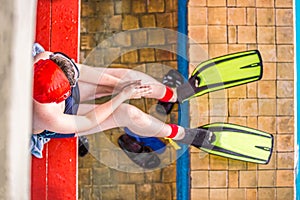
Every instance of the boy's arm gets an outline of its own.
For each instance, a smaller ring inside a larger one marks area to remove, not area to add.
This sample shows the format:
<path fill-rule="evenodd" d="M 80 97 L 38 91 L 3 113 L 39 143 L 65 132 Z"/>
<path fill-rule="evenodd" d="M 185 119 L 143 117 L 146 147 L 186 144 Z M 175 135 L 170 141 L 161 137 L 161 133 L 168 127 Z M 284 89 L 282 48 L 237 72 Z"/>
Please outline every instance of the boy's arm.
<path fill-rule="evenodd" d="M 100 85 L 115 87 L 115 86 L 122 80 L 118 78 L 105 73 L 105 69 L 101 70 L 97 69 L 96 68 L 81 64 L 77 64 L 77 65 L 79 68 L 80 72 L 80 76 L 79 80 L 85 82 L 93 84 Z"/>
<path fill-rule="evenodd" d="M 70 115 L 61 113 L 58 106 L 54 107 L 50 105 L 43 106 L 43 108 L 39 109 L 39 113 L 37 115 L 40 127 L 47 130 L 59 133 L 74 133 L 83 132 L 91 129 L 99 125 L 105 120 L 126 100 L 132 98 L 139 98 L 145 94 L 145 93 L 149 93 L 149 87 L 141 86 L 139 81 L 126 87 L 124 90 L 109 101 L 105 103 L 98 105 L 92 110 L 84 115 Z"/>

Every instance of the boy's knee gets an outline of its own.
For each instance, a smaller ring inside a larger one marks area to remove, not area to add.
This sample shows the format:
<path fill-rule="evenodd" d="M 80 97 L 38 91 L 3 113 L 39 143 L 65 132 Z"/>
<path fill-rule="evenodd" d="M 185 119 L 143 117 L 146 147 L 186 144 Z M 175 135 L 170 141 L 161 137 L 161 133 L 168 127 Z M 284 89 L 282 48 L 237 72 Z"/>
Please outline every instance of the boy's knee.
<path fill-rule="evenodd" d="M 143 116 L 143 112 L 136 107 L 132 105 L 123 103 L 120 107 L 121 108 L 123 117 L 127 117 L 125 118 L 129 119 L 134 122 L 140 120 L 141 120 L 142 116 Z"/>

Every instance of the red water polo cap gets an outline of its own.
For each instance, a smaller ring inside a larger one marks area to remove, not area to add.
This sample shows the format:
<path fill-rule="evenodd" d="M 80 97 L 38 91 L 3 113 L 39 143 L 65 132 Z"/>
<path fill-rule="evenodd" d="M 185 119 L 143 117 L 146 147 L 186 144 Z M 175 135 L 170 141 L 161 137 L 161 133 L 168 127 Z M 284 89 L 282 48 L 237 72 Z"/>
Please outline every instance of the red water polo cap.
<path fill-rule="evenodd" d="M 41 103 L 59 103 L 63 101 L 69 97 L 71 93 L 70 84 L 66 76 L 59 66 L 51 60 L 47 59 L 45 60 L 40 60 L 34 64 L 34 77 L 33 94 L 33 98 L 37 101 Z"/>

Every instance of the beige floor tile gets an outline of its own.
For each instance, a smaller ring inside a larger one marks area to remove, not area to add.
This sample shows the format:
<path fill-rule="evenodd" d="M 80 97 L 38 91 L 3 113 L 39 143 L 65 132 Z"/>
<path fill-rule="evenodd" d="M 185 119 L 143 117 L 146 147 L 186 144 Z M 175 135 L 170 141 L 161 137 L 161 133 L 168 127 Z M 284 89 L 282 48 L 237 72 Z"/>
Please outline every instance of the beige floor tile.
<path fill-rule="evenodd" d="M 227 171 L 210 171 L 209 174 L 209 187 L 212 188 L 223 188 L 228 186 Z"/>
<path fill-rule="evenodd" d="M 257 185 L 257 172 L 255 171 L 240 171 L 240 187 L 247 188 L 256 187 Z"/>

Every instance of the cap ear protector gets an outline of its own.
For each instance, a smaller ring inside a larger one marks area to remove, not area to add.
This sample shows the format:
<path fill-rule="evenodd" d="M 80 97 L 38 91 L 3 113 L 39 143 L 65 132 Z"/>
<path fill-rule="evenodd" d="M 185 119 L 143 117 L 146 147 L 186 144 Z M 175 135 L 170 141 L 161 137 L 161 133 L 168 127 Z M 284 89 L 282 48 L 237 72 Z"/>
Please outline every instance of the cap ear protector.
<path fill-rule="evenodd" d="M 71 93 L 69 81 L 64 73 L 56 63 L 49 59 L 44 60 L 40 60 L 34 64 L 34 73 L 33 94 L 33 98 L 37 101 L 41 103 L 59 103 L 63 101 L 69 97 Z"/>

